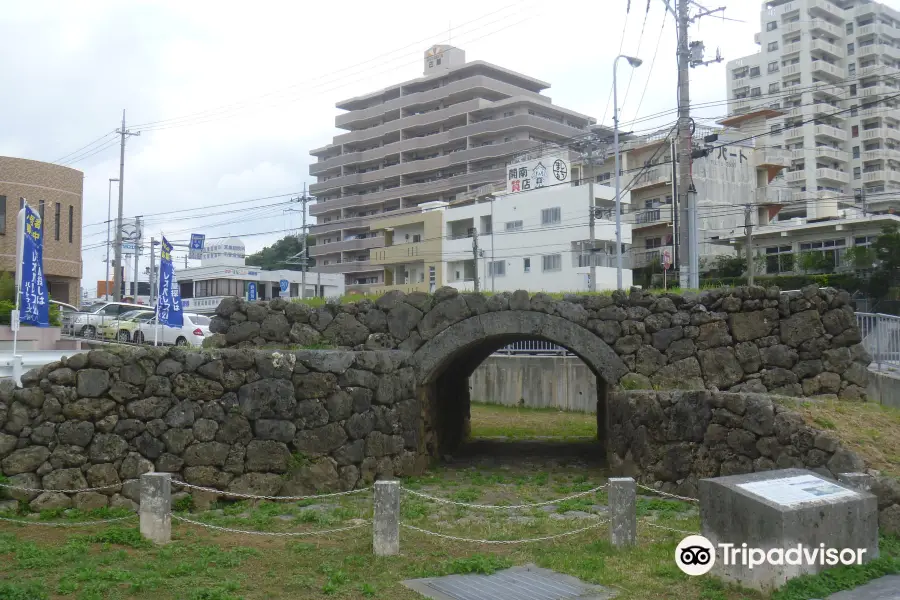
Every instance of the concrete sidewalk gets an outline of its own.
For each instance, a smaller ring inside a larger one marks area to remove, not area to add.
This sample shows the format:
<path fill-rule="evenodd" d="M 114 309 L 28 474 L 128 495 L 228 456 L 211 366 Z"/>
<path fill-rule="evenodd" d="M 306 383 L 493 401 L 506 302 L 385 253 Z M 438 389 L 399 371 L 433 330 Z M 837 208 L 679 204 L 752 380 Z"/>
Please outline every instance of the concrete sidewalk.
<path fill-rule="evenodd" d="M 829 596 L 824 600 L 900 600 L 900 575 L 891 575 L 882 577 L 858 588 L 841 592 Z"/>

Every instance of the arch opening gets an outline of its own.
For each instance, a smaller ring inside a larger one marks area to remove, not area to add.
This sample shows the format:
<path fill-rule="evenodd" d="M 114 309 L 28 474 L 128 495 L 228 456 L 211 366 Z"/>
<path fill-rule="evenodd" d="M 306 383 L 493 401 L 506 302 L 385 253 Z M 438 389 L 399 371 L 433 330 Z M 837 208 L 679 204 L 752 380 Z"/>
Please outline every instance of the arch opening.
<path fill-rule="evenodd" d="M 567 350 L 574 356 L 570 360 L 580 359 L 596 379 L 596 407 L 597 441 L 593 451 L 602 459 L 605 454 L 607 402 L 609 385 L 617 382 L 629 370 L 616 353 L 596 335 L 582 326 L 553 315 L 528 311 L 509 311 L 475 316 L 453 324 L 424 344 L 414 355 L 420 399 L 424 408 L 429 453 L 435 457 L 452 456 L 469 437 L 471 429 L 472 400 L 469 381 L 476 369 L 499 350 L 516 342 L 531 341 L 547 342 Z"/>

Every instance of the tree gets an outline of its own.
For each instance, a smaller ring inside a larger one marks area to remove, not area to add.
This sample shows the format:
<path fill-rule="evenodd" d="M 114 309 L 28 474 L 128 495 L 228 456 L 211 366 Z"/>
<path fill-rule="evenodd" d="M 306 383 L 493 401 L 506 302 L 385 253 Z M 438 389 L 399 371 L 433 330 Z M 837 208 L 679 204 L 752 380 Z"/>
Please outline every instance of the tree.
<path fill-rule="evenodd" d="M 714 269 L 718 277 L 727 278 L 734 278 L 741 277 L 747 270 L 747 265 L 746 260 L 743 256 L 733 255 L 721 255 L 715 258 L 715 265 Z"/>
<path fill-rule="evenodd" d="M 302 236 L 289 235 L 277 241 L 271 246 L 264 247 L 261 251 L 246 257 L 245 264 L 259 267 L 265 270 L 276 270 L 283 269 L 301 271 L 301 264 L 287 264 L 285 261 L 302 252 Z M 311 246 L 315 245 L 313 238 L 309 237 L 306 242 Z M 314 266 L 314 259 L 310 258 L 309 267 Z M 291 261 L 298 263 L 300 261 Z"/>
<path fill-rule="evenodd" d="M 894 222 L 884 226 L 881 233 L 872 244 L 872 248 L 875 254 L 878 264 L 871 280 L 871 290 L 873 294 L 879 297 L 886 295 L 890 289 L 896 287 L 900 281 L 900 229 Z"/>

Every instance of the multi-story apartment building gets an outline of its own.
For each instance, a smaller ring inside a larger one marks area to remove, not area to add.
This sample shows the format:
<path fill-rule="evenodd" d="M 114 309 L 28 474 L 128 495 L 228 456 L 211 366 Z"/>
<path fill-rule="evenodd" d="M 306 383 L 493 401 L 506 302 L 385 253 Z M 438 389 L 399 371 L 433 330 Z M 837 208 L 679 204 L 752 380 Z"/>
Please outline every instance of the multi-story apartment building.
<path fill-rule="evenodd" d="M 544 143 L 564 142 L 584 133 L 595 122 L 589 117 L 555 105 L 541 92 L 549 87 L 549 83 L 482 61 L 466 62 L 464 51 L 450 46 L 434 46 L 425 53 L 423 77 L 337 103 L 337 108 L 347 111 L 334 119 L 337 127 L 347 131 L 335 137 L 330 144 L 310 151 L 318 160 L 310 166 L 310 174 L 318 178 L 309 191 L 319 200 L 309 210 L 318 220 L 310 230 L 317 243 L 310 249 L 321 271 L 345 274 L 348 291 L 369 291 L 386 284 L 384 265 L 374 260 L 371 253 L 386 246 L 384 236 L 370 228 L 372 219 L 419 211 L 419 204 L 436 201 L 451 202 L 486 185 L 504 181 L 508 157 Z"/>
<path fill-rule="evenodd" d="M 590 252 L 590 186 L 568 183 L 510 193 L 502 192 L 483 196 L 477 201 L 453 205 L 443 202 L 425 203 L 416 212 L 374 219 L 370 228 L 384 238 L 385 246 L 372 251 L 373 261 L 385 266 L 385 283 L 374 288 L 377 294 L 394 290 L 432 292 L 443 284 L 469 291 L 475 290 L 476 277 L 483 291 L 513 291 L 519 289 L 554 292 L 588 291 L 592 261 L 599 290 L 615 289 L 617 284 L 615 252 L 615 224 L 612 218 L 615 193 L 611 187 L 595 184 L 593 204 L 598 212 L 594 230 L 594 251 Z M 631 226 L 622 224 L 623 245 L 631 244 Z M 626 260 L 623 272 L 623 286 L 627 288 L 633 283 Z M 627 208 L 630 196 L 625 194 L 622 201 Z"/>
<path fill-rule="evenodd" d="M 870 197 L 869 208 L 876 210 L 887 196 L 880 192 L 900 191 L 900 82 L 900 12 L 880 3 L 863 0 L 768 0 L 761 9 L 761 30 L 754 39 L 760 46 L 759 53 L 728 62 L 727 73 L 729 112 L 741 113 L 768 106 L 784 113 L 766 123 L 770 132 L 757 143 L 791 150 L 791 165 L 785 177 L 788 186 L 796 190 L 800 200 L 782 208 L 779 219 L 804 218 L 813 220 L 838 216 L 842 204 L 853 199 L 855 189 L 865 189 Z"/>

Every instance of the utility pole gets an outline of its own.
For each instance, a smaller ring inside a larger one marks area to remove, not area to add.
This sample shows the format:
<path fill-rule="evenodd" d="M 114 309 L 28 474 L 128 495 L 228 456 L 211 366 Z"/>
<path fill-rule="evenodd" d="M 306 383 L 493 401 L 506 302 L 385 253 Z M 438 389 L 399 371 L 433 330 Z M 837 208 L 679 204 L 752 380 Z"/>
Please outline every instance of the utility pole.
<path fill-rule="evenodd" d="M 478 270 L 477 266 L 477 262 L 479 253 L 478 246 L 478 233 L 476 228 L 473 228 L 473 252 L 475 277 L 474 282 L 474 292 L 477 293 L 480 291 Z"/>
<path fill-rule="evenodd" d="M 864 187 L 860 187 L 855 189 L 855 199 L 857 203 L 862 205 L 862 210 L 864 218 L 867 216 L 867 204 L 866 191 Z"/>
<path fill-rule="evenodd" d="M 139 264 L 139 257 L 142 226 L 141 224 L 142 216 L 135 216 L 136 235 L 134 241 L 135 248 L 134 251 L 134 272 L 133 283 L 134 287 L 133 294 L 133 300 L 137 304 L 138 294 Z"/>
<path fill-rule="evenodd" d="M 594 183 L 593 170 L 593 143 L 589 143 L 587 151 L 587 163 L 582 169 L 582 175 L 583 177 L 587 166 L 591 165 L 591 175 L 588 180 L 589 208 L 590 213 L 589 218 L 589 232 L 590 244 L 588 257 L 590 269 L 589 282 L 589 292 L 596 292 L 596 268 L 594 260 L 594 252 L 596 239 L 595 230 L 595 222 L 596 218 L 595 211 Z"/>
<path fill-rule="evenodd" d="M 117 217 L 115 258 L 116 266 L 114 273 L 114 301 L 121 301 L 122 297 L 122 278 L 124 274 L 122 262 L 122 225 L 123 207 L 124 175 L 125 145 L 127 136 L 139 136 L 141 132 L 131 132 L 126 129 L 125 110 L 123 109 L 122 125 L 121 129 L 115 131 L 121 135 L 120 148 L 120 169 L 119 178 L 118 213 Z"/>
<path fill-rule="evenodd" d="M 703 9 L 692 18 L 689 14 L 689 0 L 674 0 L 676 7 L 675 13 L 677 29 L 678 94 L 677 151 L 677 192 L 680 199 L 681 223 L 679 259 L 680 284 L 682 288 L 699 289 L 699 253 L 700 249 L 699 230 L 697 219 L 696 192 L 691 179 L 692 143 L 692 132 L 693 122 L 690 116 L 690 87 L 689 68 L 706 65 L 716 62 L 721 62 L 722 58 L 718 51 L 715 59 L 708 61 L 703 60 L 704 47 L 702 42 L 689 42 L 688 32 L 689 24 L 702 17 L 724 10 L 724 6 L 711 10 Z M 664 0 L 670 11 L 668 0 Z"/>
<path fill-rule="evenodd" d="M 754 284 L 754 267 L 752 246 L 753 242 L 752 233 L 753 229 L 752 218 L 752 205 L 748 203 L 749 204 L 745 204 L 745 229 L 746 239 L 745 250 L 748 272 L 748 285 L 753 286 Z"/>
<path fill-rule="evenodd" d="M 307 238 L 308 234 L 307 229 L 307 203 L 315 201 L 314 197 L 308 195 L 306 183 L 304 183 L 303 193 L 301 197 L 291 199 L 291 202 L 299 202 L 302 206 L 302 228 L 301 251 L 300 253 L 289 258 L 286 264 L 299 264 L 301 267 L 301 278 L 300 295 L 301 299 L 305 299 L 306 295 L 306 277 L 309 262 Z M 290 262 L 296 259 L 300 262 Z M 288 213 L 294 209 L 287 209 Z"/>

